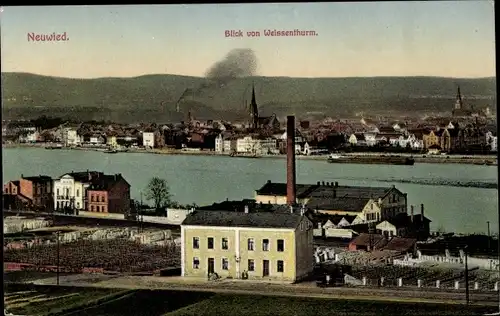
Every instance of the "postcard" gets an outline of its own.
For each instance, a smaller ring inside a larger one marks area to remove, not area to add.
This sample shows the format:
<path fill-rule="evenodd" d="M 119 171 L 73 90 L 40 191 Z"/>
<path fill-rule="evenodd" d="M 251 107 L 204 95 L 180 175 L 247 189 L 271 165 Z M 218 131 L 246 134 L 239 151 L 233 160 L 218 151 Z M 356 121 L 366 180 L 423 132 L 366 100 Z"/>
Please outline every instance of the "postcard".
<path fill-rule="evenodd" d="M 361 295 L 379 297 L 376 308 L 412 309 L 381 302 L 389 296 L 407 303 L 413 299 L 404 289 L 426 288 L 417 295 L 420 304 L 448 301 L 477 302 L 476 309 L 456 310 L 469 314 L 493 312 L 498 301 L 499 238 L 495 22 L 493 1 L 275 3 L 2 7 L 0 11 L 3 181 L 4 267 L 11 288 L 6 290 L 6 308 L 11 314 L 82 313 L 85 308 L 98 309 L 92 300 L 101 302 L 109 315 L 212 314 L 305 314 L 339 310 L 334 300 L 310 310 L 287 292 L 314 302 L 314 296 L 334 297 L 325 288 L 337 285 L 346 298 L 355 286 Z M 236 298 L 199 296 L 175 292 L 183 286 L 194 293 L 203 287 L 217 293 L 228 291 Z M 154 290 L 151 306 L 140 307 L 145 288 Z M 263 298 L 253 301 L 246 296 L 259 294 Z M 93 288 L 91 295 L 76 286 Z M 268 295 L 280 296 L 274 305 Z M 435 306 L 428 315 L 442 312 Z M 110 288 L 129 288 L 127 293 Z M 37 284 L 28 290 L 26 282 Z"/>

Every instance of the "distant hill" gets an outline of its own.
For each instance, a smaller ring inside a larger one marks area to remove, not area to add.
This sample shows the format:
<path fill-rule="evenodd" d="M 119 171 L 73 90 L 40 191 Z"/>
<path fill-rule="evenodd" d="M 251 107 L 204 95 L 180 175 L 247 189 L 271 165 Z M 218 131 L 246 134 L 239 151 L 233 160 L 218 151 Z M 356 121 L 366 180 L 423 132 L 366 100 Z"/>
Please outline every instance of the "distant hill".
<path fill-rule="evenodd" d="M 496 78 L 464 79 L 433 77 L 383 77 L 361 78 L 310 78 L 260 77 L 236 79 L 224 85 L 211 84 L 204 78 L 174 75 L 149 75 L 131 78 L 113 78 L 77 79 L 43 76 L 26 73 L 2 73 L 1 77 L 3 110 L 5 116 L 34 115 L 50 112 L 73 116 L 93 116 L 97 119 L 105 118 L 117 120 L 131 119 L 142 120 L 181 120 L 189 110 L 197 118 L 222 118 L 231 119 L 246 116 L 245 101 L 249 103 L 251 95 L 251 83 L 255 83 L 258 104 L 263 115 L 275 113 L 279 116 L 292 114 L 304 116 L 313 113 L 321 113 L 326 115 L 382 112 L 451 111 L 458 84 L 468 103 L 478 106 L 490 105 L 493 109 L 496 101 Z M 196 95 L 189 95 L 180 103 L 181 113 L 175 113 L 176 103 L 186 88 L 195 90 L 204 84 L 205 89 Z"/>

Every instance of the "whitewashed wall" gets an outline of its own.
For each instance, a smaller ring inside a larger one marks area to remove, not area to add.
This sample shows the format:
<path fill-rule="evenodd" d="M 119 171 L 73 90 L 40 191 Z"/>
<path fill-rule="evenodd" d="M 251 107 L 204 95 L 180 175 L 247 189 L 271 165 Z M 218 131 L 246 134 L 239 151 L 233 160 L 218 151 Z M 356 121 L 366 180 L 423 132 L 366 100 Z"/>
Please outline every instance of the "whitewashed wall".
<path fill-rule="evenodd" d="M 91 217 L 98 218 L 102 218 L 121 219 L 125 219 L 124 214 L 114 213 L 104 213 L 83 211 L 79 211 L 78 214 L 80 216 Z"/>

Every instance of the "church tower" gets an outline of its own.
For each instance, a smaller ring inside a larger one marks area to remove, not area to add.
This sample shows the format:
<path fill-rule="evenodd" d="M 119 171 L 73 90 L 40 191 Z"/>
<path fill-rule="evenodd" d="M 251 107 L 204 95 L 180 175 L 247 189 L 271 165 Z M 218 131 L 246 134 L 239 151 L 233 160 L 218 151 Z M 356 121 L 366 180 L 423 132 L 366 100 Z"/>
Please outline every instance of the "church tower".
<path fill-rule="evenodd" d="M 250 112 L 252 128 L 257 128 L 258 126 L 258 121 L 259 117 L 258 112 L 258 107 L 256 101 L 254 83 L 252 86 L 252 97 L 250 107 Z"/>
<path fill-rule="evenodd" d="M 460 89 L 460 86 L 458 86 L 457 94 L 456 98 L 455 109 L 458 110 L 463 108 L 463 101 Z"/>

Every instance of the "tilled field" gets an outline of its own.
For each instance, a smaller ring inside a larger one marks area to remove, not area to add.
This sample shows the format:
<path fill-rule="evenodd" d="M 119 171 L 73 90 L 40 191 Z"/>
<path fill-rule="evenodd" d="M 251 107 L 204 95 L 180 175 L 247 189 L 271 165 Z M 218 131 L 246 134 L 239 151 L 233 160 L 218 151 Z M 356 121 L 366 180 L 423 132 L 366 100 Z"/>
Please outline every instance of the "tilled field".
<path fill-rule="evenodd" d="M 177 247 L 173 244 L 166 246 L 151 246 L 141 245 L 132 241 L 124 239 L 115 239 L 113 240 L 80 240 L 75 242 L 62 244 L 59 245 L 59 261 L 60 265 L 71 269 L 92 268 L 103 268 L 104 270 L 122 272 L 145 272 L 169 267 L 180 266 L 180 247 Z M 40 245 L 22 249 L 9 249 L 4 252 L 4 262 L 26 263 L 43 266 L 52 266 L 57 265 L 57 245 L 52 244 L 50 245 Z"/>

